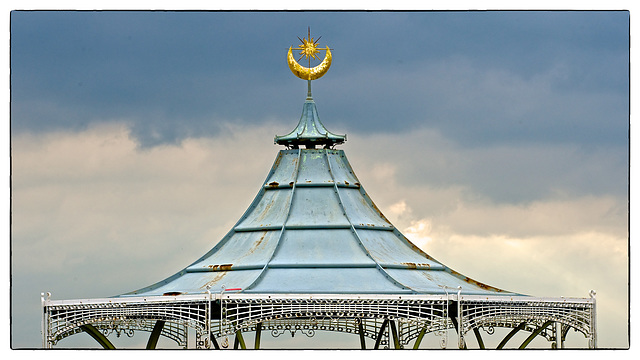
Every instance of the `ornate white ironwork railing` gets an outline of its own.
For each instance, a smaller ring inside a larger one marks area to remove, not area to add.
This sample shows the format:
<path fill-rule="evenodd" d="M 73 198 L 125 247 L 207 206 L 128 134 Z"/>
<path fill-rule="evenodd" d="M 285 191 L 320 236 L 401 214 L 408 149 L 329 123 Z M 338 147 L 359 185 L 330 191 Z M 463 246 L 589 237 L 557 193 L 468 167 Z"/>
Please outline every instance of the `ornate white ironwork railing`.
<path fill-rule="evenodd" d="M 596 347 L 595 298 L 594 294 L 588 299 L 564 298 L 539 298 L 523 296 L 478 296 L 454 294 L 440 295 L 395 295 L 271 294 L 208 294 L 201 295 L 188 295 L 52 301 L 48 296 L 42 298 L 43 314 L 42 328 L 44 348 L 51 347 L 66 337 L 85 330 L 90 325 L 105 336 L 112 334 L 133 336 L 136 331 L 153 332 L 158 321 L 163 322 L 159 335 L 174 340 L 179 346 L 188 347 L 188 328 L 195 329 L 195 348 L 218 347 L 214 339 L 249 331 L 264 330 L 276 337 L 286 332 L 299 332 L 311 337 L 318 331 L 328 331 L 360 334 L 362 343 L 365 337 L 376 340 L 376 345 L 403 347 L 415 339 L 418 344 L 424 334 L 433 333 L 445 335 L 448 329 L 455 329 L 458 335 L 458 345 L 462 348 L 466 346 L 464 340 L 472 330 L 477 335 L 478 328 L 491 334 L 496 327 L 523 330 L 559 344 L 570 327 L 585 335 L 591 348 Z"/>
<path fill-rule="evenodd" d="M 200 296 L 184 296 L 133 298 L 120 298 L 52 301 L 43 297 L 43 347 L 48 348 L 64 338 L 82 331 L 81 326 L 89 324 L 101 331 L 106 336 L 114 332 L 118 336 L 122 335 L 133 336 L 135 331 L 152 331 L 156 321 L 160 320 L 165 322 L 161 335 L 173 340 L 183 347 L 187 347 L 187 327 L 195 330 L 197 338 L 203 338 L 202 343 L 199 347 L 208 347 L 211 299 L 210 295 Z"/>

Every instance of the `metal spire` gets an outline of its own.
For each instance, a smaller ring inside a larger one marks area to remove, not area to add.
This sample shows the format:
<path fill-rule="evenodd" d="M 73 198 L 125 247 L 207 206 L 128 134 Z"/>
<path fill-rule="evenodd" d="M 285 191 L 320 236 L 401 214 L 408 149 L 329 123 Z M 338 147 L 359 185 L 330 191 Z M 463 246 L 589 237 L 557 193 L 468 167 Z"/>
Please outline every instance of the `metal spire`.
<path fill-rule="evenodd" d="M 315 40 L 311 36 L 309 28 L 308 31 L 308 38 L 299 39 L 303 43 L 294 49 L 300 51 L 299 61 L 304 56 L 308 61 L 309 67 L 303 67 L 294 58 L 292 52 L 293 48 L 289 47 L 288 58 L 288 65 L 294 75 L 304 80 L 307 80 L 307 95 L 303 109 L 302 115 L 297 126 L 293 131 L 286 135 L 280 136 L 276 136 L 274 142 L 292 148 L 299 148 L 302 144 L 308 148 L 314 148 L 319 145 L 329 148 L 342 143 L 346 141 L 346 135 L 340 135 L 334 134 L 327 130 L 319 119 L 315 102 L 313 101 L 311 89 L 311 81 L 321 78 L 328 71 L 332 61 L 331 49 L 327 46 L 325 56 L 321 63 L 318 66 L 311 68 L 311 58 L 321 60 L 317 55 L 320 51 L 318 48 L 318 41 L 321 37 Z"/>

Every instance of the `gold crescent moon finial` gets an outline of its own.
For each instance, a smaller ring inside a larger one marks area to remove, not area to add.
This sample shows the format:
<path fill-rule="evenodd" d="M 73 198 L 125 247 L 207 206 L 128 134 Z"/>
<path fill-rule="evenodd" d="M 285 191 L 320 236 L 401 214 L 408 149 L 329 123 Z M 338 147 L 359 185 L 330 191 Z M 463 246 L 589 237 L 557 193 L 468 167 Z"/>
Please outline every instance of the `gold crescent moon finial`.
<path fill-rule="evenodd" d="M 293 74 L 300 78 L 304 80 L 314 80 L 318 79 L 324 75 L 328 70 L 331 64 L 332 60 L 331 53 L 329 47 L 326 48 L 326 52 L 324 60 L 319 65 L 312 68 L 305 67 L 300 65 L 294 58 L 292 52 L 291 46 L 288 53 L 288 63 L 289 67 Z"/>
<path fill-rule="evenodd" d="M 324 50 L 326 51 L 324 59 L 319 65 L 312 68 L 310 66 L 311 58 L 319 59 L 316 54 L 320 52 L 317 47 L 317 43 L 320 38 L 314 41 L 314 40 L 310 35 L 310 29 L 308 37 L 300 40 L 303 43 L 294 49 L 300 50 L 300 56 L 299 60 L 303 57 L 307 58 L 309 62 L 309 67 L 301 66 L 294 58 L 292 52 L 293 48 L 291 46 L 289 49 L 287 58 L 289 67 L 293 74 L 304 80 L 316 80 L 323 76 L 328 70 L 331 64 L 332 58 L 330 48 L 327 46 Z"/>

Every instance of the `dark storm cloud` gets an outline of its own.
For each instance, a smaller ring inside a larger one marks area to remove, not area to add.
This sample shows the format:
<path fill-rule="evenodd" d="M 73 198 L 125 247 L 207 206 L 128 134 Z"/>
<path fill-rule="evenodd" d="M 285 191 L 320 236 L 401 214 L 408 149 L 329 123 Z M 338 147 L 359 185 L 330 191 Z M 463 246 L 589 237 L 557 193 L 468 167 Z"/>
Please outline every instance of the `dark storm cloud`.
<path fill-rule="evenodd" d="M 628 107 L 628 12 L 547 12 L 55 12 L 13 12 L 11 20 L 12 110 L 13 132 L 84 128 L 93 121 L 129 121 L 135 135 L 146 145 L 179 141 L 188 136 L 216 134 L 220 120 L 259 124 L 271 118 L 284 122 L 283 133 L 297 122 L 306 84 L 290 74 L 283 58 L 289 46 L 295 46 L 310 25 L 314 37 L 322 36 L 320 44 L 335 49 L 331 73 L 313 85 L 322 119 L 332 131 L 354 133 L 403 131 L 422 126 L 434 128 L 464 145 L 525 141 L 568 142 L 617 144 L 627 139 Z"/>
<path fill-rule="evenodd" d="M 361 73 L 340 86 L 338 76 L 328 79 L 330 92 L 336 96 L 327 102 L 341 104 L 323 109 L 328 116 L 345 119 L 366 119 L 368 131 L 404 130 L 422 124 L 439 129 L 446 135 L 466 145 L 475 145 L 479 143 L 535 141 L 592 143 L 595 138 L 598 143 L 618 144 L 626 142 L 628 126 L 628 16 L 624 13 L 546 12 L 472 12 L 409 14 L 398 30 L 391 29 L 394 39 L 367 46 L 395 55 L 397 59 L 381 64 L 367 63 L 362 65 Z M 358 60 L 346 60 L 346 64 L 357 64 Z"/>

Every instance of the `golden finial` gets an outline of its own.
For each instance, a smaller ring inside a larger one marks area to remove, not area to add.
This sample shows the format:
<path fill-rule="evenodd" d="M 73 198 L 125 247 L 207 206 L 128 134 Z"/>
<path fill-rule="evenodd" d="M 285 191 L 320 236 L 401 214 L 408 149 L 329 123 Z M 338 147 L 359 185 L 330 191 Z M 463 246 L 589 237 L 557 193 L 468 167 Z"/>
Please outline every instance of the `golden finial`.
<path fill-rule="evenodd" d="M 324 59 L 318 66 L 311 68 L 311 60 L 312 58 L 320 60 L 317 55 L 320 51 L 318 48 L 318 42 L 321 37 L 315 40 L 310 36 L 310 28 L 308 28 L 308 37 L 301 39 L 298 37 L 302 44 L 298 45 L 295 49 L 300 51 L 300 57 L 298 61 L 304 57 L 308 60 L 309 67 L 301 66 L 294 58 L 292 52 L 293 48 L 291 46 L 288 53 L 288 64 L 294 75 L 304 80 L 316 80 L 323 76 L 328 70 L 331 64 L 332 58 L 329 46 L 322 50 L 326 51 Z"/>

